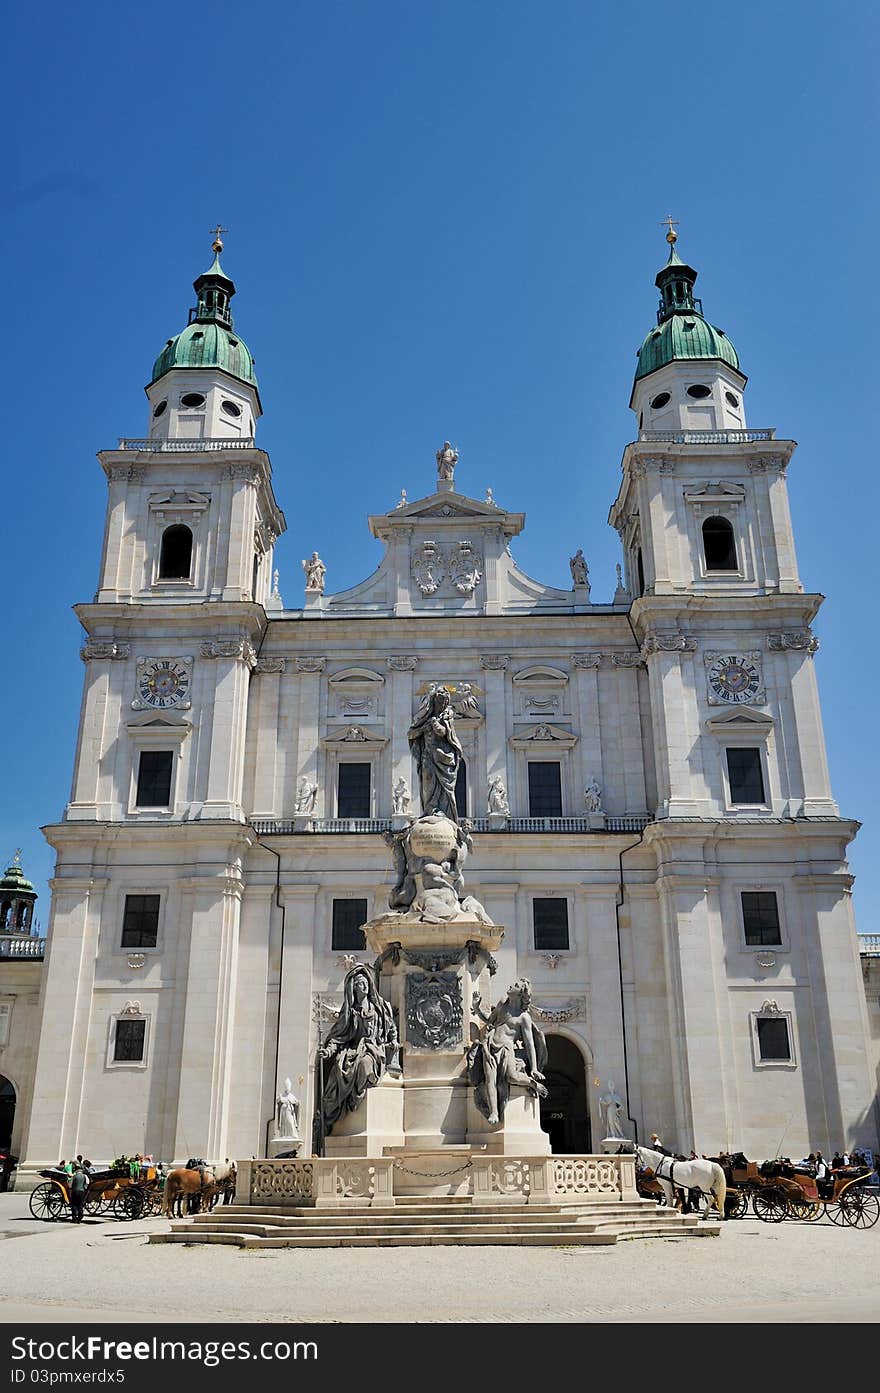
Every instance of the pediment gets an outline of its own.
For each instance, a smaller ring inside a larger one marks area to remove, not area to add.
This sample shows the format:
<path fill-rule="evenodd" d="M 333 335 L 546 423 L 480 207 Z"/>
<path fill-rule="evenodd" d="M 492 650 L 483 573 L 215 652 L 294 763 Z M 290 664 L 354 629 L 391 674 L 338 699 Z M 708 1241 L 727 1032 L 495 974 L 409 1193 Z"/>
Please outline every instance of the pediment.
<path fill-rule="evenodd" d="M 328 749 L 358 751 L 378 751 L 388 743 L 388 737 L 356 724 L 349 724 L 329 731 L 319 742 L 322 749 Z"/>
<path fill-rule="evenodd" d="M 745 497 L 745 489 L 741 485 L 727 482 L 723 481 L 708 481 L 700 486 L 686 489 L 684 495 L 686 501 L 694 503 L 712 503 L 722 501 L 729 504 L 742 502 Z"/>
<path fill-rule="evenodd" d="M 352 689 L 359 687 L 379 686 L 384 684 L 385 679 L 383 675 L 365 668 L 351 667 L 329 675 L 328 681 L 330 686 L 335 688 Z"/>
<path fill-rule="evenodd" d="M 179 738 L 189 734 L 193 723 L 178 713 L 168 709 L 160 713 L 153 710 L 148 710 L 126 722 L 126 728 L 130 734 Z"/>
<path fill-rule="evenodd" d="M 202 511 L 210 505 L 210 495 L 192 490 L 176 490 L 172 489 L 150 494 L 149 499 L 149 509 L 160 509 L 164 511 Z"/>
<path fill-rule="evenodd" d="M 705 722 L 706 728 L 710 733 L 717 735 L 747 735 L 756 738 L 765 738 L 773 728 L 774 723 L 772 717 L 763 712 L 750 708 L 741 708 L 713 716 Z"/>
<path fill-rule="evenodd" d="M 540 747 L 546 750 L 553 749 L 572 749 L 578 742 L 579 737 L 571 731 L 554 724 L 542 722 L 515 732 L 510 738 L 508 742 L 513 749 L 524 750 Z"/>
<path fill-rule="evenodd" d="M 516 672 L 512 679 L 515 684 L 542 686 L 554 686 L 568 683 L 568 674 L 562 670 L 542 665 L 536 665 Z"/>
<path fill-rule="evenodd" d="M 492 501 L 480 501 L 457 493 L 437 492 L 424 498 L 400 504 L 386 514 L 370 516 L 369 523 L 373 536 L 386 539 L 395 529 L 404 527 L 411 529 L 424 521 L 434 527 L 448 523 L 459 526 L 464 522 L 501 528 L 505 535 L 511 537 L 522 531 L 525 519 L 523 513 L 510 513 Z"/>

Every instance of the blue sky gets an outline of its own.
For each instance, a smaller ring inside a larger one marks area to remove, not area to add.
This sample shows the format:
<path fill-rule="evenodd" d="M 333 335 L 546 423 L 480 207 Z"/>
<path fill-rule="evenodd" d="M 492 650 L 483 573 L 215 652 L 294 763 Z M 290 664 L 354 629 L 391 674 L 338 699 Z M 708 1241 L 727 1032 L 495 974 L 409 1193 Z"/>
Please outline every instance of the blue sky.
<path fill-rule="evenodd" d="M 9 16 L 3 238 L 7 411 L 5 565 L 7 679 L 1 687 L 5 787 L 0 857 L 20 846 L 46 921 L 52 855 L 38 828 L 60 817 L 69 789 L 81 691 L 80 628 L 69 606 L 95 593 L 106 489 L 94 452 L 147 429 L 143 388 L 162 343 L 185 324 L 193 278 L 210 263 L 210 226 L 228 226 L 223 266 L 237 281 L 236 326 L 255 354 L 265 414 L 259 433 L 290 528 L 277 550 L 283 596 L 296 604 L 302 588 L 301 557 L 318 548 L 328 567 L 328 591 L 347 587 L 374 569 L 380 554 L 365 517 L 431 490 L 434 451 L 445 436 L 459 445 L 458 486 L 528 514 L 515 554 L 526 571 L 553 585 L 569 586 L 567 557 L 582 545 L 590 563 L 594 599 L 610 599 L 620 547 L 606 520 L 633 421 L 627 407 L 637 347 L 654 319 L 654 276 L 667 251 L 659 223 L 669 210 L 680 220 L 680 253 L 696 267 L 706 315 L 733 338 L 748 376 L 748 420 L 801 443 L 788 477 L 802 580 L 829 597 L 815 626 L 823 644 L 817 660 L 835 792 L 845 814 L 866 820 L 852 853 L 860 930 L 876 931 L 880 881 L 880 821 L 872 817 L 876 800 L 876 636 L 867 545 L 875 501 L 877 106 L 872 98 L 878 33 L 872 5 L 844 6 L 834 24 L 819 4 L 660 5 L 386 0 L 242 5 L 18 8 Z"/>

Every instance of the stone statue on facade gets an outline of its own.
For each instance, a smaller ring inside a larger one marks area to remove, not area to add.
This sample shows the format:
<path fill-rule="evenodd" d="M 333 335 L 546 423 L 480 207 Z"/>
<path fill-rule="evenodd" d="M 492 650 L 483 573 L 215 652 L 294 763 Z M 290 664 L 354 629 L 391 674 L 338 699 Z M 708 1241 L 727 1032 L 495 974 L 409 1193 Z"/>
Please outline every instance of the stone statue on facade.
<path fill-rule="evenodd" d="M 459 820 L 455 796 L 456 781 L 463 751 L 455 731 L 454 712 L 449 692 L 444 685 L 432 687 L 417 713 L 408 733 L 409 744 L 415 759 L 419 780 L 422 815 L 441 813 L 457 825 Z"/>
<path fill-rule="evenodd" d="M 275 1139 L 284 1139 L 299 1140 L 299 1112 L 300 1104 L 298 1099 L 293 1092 L 290 1078 L 286 1078 L 281 1092 L 276 1100 Z"/>
<path fill-rule="evenodd" d="M 495 775 L 489 780 L 487 804 L 489 814 L 497 814 L 510 815 L 510 811 L 507 792 L 503 781 L 500 775 Z"/>
<path fill-rule="evenodd" d="M 401 815 L 408 812 L 411 799 L 409 787 L 405 778 L 402 775 L 396 782 L 393 787 L 392 794 L 392 810 L 394 815 Z"/>
<path fill-rule="evenodd" d="M 305 588 L 307 593 L 324 594 L 326 567 L 316 550 L 311 557 L 302 560 L 302 565 L 306 578 Z"/>
<path fill-rule="evenodd" d="M 482 1011 L 479 991 L 473 994 L 473 1013 L 486 1023 L 482 1035 L 468 1050 L 468 1074 L 475 1091 L 475 1103 L 491 1125 L 502 1121 L 512 1085 L 524 1088 L 538 1098 L 547 1097 L 543 1071 L 548 1056 L 544 1034 L 534 1023 L 530 1015 L 531 987 L 527 978 L 516 980 L 508 990 L 506 998 L 494 1006 L 488 1014 Z"/>
<path fill-rule="evenodd" d="M 584 798 L 585 806 L 587 811 L 593 813 L 601 811 L 602 790 L 595 777 L 591 777 L 584 790 Z"/>
<path fill-rule="evenodd" d="M 314 814 L 318 789 L 317 783 L 312 784 L 305 774 L 300 778 L 297 790 L 295 804 L 295 813 L 299 816 L 308 816 Z"/>
<path fill-rule="evenodd" d="M 324 1135 L 331 1131 L 338 1119 L 358 1106 L 368 1090 L 378 1083 L 395 1058 L 399 1043 L 397 1029 L 391 1006 L 380 996 L 373 971 L 364 964 L 359 964 L 346 973 L 343 985 L 343 1004 L 319 1053 L 323 1075 L 323 1089 L 320 1106 Z"/>
<path fill-rule="evenodd" d="M 621 1119 L 623 1112 L 623 1101 L 616 1092 L 612 1081 L 608 1081 L 605 1093 L 599 1095 L 599 1102 L 605 1138 L 624 1138 L 625 1134 L 622 1128 Z"/>
<path fill-rule="evenodd" d="M 438 475 L 438 481 L 454 481 L 454 472 L 459 456 L 458 451 L 447 439 L 441 449 L 436 452 L 436 456 Z"/>
<path fill-rule="evenodd" d="M 574 556 L 571 557 L 569 562 L 573 587 L 589 587 L 589 573 L 587 563 L 584 557 L 582 548 L 578 548 Z"/>

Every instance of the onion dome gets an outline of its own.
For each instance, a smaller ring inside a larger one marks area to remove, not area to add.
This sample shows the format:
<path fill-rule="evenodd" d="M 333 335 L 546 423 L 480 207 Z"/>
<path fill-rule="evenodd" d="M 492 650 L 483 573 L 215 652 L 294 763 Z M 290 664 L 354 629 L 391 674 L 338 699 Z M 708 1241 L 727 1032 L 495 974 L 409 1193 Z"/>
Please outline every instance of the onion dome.
<path fill-rule="evenodd" d="M 20 859 L 20 852 L 16 851 L 12 861 L 6 869 L 4 876 L 0 880 L 0 893 L 7 897 L 11 894 L 35 895 L 34 886 L 24 875 Z"/>
<path fill-rule="evenodd" d="M 650 331 L 638 352 L 638 364 L 635 376 L 636 381 L 672 362 L 709 359 L 720 360 L 741 373 L 736 349 L 723 330 L 711 325 L 703 316 L 701 301 L 692 294 L 698 272 L 680 259 L 675 249 L 677 235 L 671 226 L 666 238 L 670 245 L 669 258 L 654 280 L 661 294 L 657 317 L 657 327 Z"/>
<path fill-rule="evenodd" d="M 154 364 L 150 386 L 170 370 L 216 368 L 252 387 L 257 387 L 253 358 L 245 343 L 234 331 L 230 302 L 235 292 L 234 282 L 223 272 L 219 258 L 223 246 L 218 234 L 213 244 L 215 256 L 211 267 L 194 281 L 194 288 L 198 297 L 196 307 L 190 310 L 189 323 L 181 333 L 169 339 Z"/>

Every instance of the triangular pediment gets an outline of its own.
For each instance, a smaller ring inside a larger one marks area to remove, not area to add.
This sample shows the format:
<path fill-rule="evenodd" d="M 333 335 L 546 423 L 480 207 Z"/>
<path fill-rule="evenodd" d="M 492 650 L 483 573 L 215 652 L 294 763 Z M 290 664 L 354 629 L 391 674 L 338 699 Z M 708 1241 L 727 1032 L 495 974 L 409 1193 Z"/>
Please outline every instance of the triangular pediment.
<path fill-rule="evenodd" d="M 764 738 L 773 727 L 773 719 L 765 713 L 751 708 L 740 708 L 711 717 L 705 722 L 707 730 L 716 735 L 748 734 L 756 738 Z"/>
<path fill-rule="evenodd" d="M 510 513 L 492 501 L 482 501 L 452 492 L 438 492 L 424 498 L 399 504 L 387 513 L 369 517 L 370 527 L 374 536 L 387 537 L 396 527 L 411 527 L 424 521 L 432 526 L 469 522 L 500 527 L 508 537 L 518 535 L 524 525 L 524 514 Z"/>

